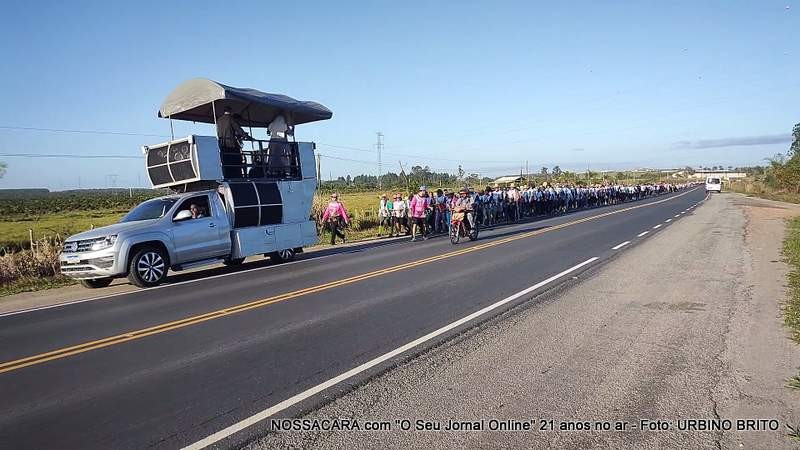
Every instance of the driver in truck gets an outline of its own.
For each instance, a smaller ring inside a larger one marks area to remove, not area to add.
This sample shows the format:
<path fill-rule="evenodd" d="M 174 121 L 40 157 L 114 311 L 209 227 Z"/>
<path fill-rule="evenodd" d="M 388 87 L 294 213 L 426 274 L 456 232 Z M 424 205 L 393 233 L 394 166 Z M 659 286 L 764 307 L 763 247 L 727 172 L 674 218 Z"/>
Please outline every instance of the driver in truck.
<path fill-rule="evenodd" d="M 198 205 L 194 203 L 190 205 L 190 211 L 192 215 L 192 219 L 195 219 L 204 217 L 203 211 Z"/>

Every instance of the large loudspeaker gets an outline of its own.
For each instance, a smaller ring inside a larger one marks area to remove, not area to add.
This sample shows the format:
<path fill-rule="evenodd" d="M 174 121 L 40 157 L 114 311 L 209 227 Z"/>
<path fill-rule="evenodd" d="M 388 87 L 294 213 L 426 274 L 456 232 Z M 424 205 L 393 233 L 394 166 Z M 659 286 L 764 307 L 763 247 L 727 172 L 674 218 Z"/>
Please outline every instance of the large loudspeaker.
<path fill-rule="evenodd" d="M 153 185 L 163 185 L 175 183 L 183 183 L 194 181 L 197 177 L 197 172 L 194 166 L 192 146 L 188 140 L 169 143 L 161 146 L 149 148 L 147 152 L 147 169 L 149 177 Z"/>
<path fill-rule="evenodd" d="M 234 210 L 234 228 L 239 228 L 255 226 L 273 225 L 282 223 L 283 215 L 283 203 L 280 191 L 276 183 L 272 182 L 232 182 L 228 184 L 231 193 Z"/>
<path fill-rule="evenodd" d="M 145 147 L 147 172 L 151 182 L 155 188 L 169 187 L 202 180 L 218 180 L 222 178 L 219 160 L 219 150 L 216 139 L 202 136 L 189 136 L 187 138 L 153 146 Z"/>

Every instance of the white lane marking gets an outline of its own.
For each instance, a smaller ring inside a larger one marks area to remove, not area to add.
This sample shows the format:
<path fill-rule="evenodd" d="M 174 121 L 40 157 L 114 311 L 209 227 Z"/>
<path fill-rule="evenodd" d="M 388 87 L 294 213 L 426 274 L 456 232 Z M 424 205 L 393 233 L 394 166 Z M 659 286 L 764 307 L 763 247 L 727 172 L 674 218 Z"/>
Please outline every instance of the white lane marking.
<path fill-rule="evenodd" d="M 617 250 L 630 243 L 630 241 L 625 241 L 613 247 L 612 246 L 612 250 Z"/>
<path fill-rule="evenodd" d="M 641 237 L 649 233 L 649 231 L 645 231 L 637 235 L 637 237 Z"/>
<path fill-rule="evenodd" d="M 653 229 L 656 229 L 662 226 L 663 225 L 659 224 L 655 226 L 654 225 Z"/>
<path fill-rule="evenodd" d="M 668 223 L 672 221 L 671 217 L 670 219 L 665 220 L 665 223 Z"/>
<path fill-rule="evenodd" d="M 192 450 L 201 449 L 216 443 L 296 404 L 337 384 L 361 373 L 407 351 L 475 319 L 546 285 L 597 260 L 599 257 L 593 257 L 585 261 L 548 278 L 538 283 L 477 311 L 369 361 L 324 382 L 291 397 L 277 404 L 211 435 L 184 448 L 186 450 Z"/>

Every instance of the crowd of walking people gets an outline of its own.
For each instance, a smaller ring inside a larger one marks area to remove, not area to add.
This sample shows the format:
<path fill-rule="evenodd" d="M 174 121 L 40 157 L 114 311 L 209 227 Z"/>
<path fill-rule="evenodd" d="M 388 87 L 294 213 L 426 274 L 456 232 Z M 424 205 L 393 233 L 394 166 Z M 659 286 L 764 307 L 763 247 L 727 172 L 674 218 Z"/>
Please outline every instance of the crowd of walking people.
<path fill-rule="evenodd" d="M 690 185 L 684 184 L 661 183 L 628 185 L 620 184 L 587 186 L 569 185 L 554 185 L 545 183 L 540 186 L 526 186 L 518 187 L 512 184 L 507 187 L 495 188 L 487 187 L 481 191 L 462 189 L 460 193 L 442 189 L 431 192 L 423 185 L 416 194 L 404 195 L 400 193 L 381 195 L 378 207 L 379 226 L 378 237 L 411 236 L 411 240 L 426 239 L 432 234 L 449 233 L 452 213 L 455 209 L 467 204 L 472 211 L 468 218 L 482 227 L 489 227 L 501 224 L 517 222 L 529 218 L 560 215 L 571 211 L 613 205 L 678 191 Z M 340 230 L 348 218 L 345 209 L 334 193 L 322 219 L 331 233 L 331 244 L 335 243 L 336 236 L 344 237 Z"/>

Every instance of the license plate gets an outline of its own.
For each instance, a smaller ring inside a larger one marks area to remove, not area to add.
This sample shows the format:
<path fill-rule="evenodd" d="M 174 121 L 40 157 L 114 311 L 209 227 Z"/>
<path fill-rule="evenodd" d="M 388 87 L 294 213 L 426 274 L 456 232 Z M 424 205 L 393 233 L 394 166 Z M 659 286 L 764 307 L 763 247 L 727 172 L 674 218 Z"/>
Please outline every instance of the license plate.
<path fill-rule="evenodd" d="M 80 263 L 80 257 L 78 256 L 67 256 L 66 260 L 67 264 L 76 264 Z"/>

